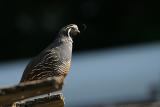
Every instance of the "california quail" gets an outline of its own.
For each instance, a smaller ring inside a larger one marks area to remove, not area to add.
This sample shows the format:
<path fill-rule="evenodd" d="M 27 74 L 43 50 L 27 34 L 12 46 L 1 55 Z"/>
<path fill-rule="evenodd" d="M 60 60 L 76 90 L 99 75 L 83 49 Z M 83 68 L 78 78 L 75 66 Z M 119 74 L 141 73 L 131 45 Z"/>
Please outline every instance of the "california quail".
<path fill-rule="evenodd" d="M 55 81 L 59 84 L 59 87 L 62 87 L 64 79 L 68 73 L 70 68 L 72 53 L 72 37 L 76 35 L 81 32 L 78 29 L 77 25 L 73 24 L 69 24 L 61 29 L 59 32 L 59 33 L 53 43 L 50 45 L 45 49 L 28 64 L 23 74 L 20 82 L 26 82 L 30 81 L 37 80 L 45 79 L 49 77 L 53 77 Z"/>

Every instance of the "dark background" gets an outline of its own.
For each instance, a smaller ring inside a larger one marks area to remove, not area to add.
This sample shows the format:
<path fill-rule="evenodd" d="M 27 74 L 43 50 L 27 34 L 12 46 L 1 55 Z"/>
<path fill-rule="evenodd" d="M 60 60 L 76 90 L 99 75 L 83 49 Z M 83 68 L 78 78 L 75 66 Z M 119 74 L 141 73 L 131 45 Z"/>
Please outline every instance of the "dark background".
<path fill-rule="evenodd" d="M 84 51 L 94 49 L 109 48 L 119 46 L 130 45 L 139 43 L 150 42 L 156 41 L 160 39 L 160 21 L 159 8 L 158 10 L 159 4 L 153 1 L 151 2 L 136 0 L 133 1 L 129 0 L 78 0 L 50 0 L 46 1 L 38 0 L 40 1 L 32 0 L 0 0 L 0 11 L 1 15 L 0 20 L 0 61 L 15 59 L 20 58 L 26 58 L 34 56 L 40 52 L 44 48 L 54 40 L 54 35 L 56 35 L 60 28 L 68 24 L 73 23 L 77 24 L 81 27 L 83 23 L 87 25 L 86 31 L 81 33 L 81 36 L 74 39 L 74 52 Z"/>

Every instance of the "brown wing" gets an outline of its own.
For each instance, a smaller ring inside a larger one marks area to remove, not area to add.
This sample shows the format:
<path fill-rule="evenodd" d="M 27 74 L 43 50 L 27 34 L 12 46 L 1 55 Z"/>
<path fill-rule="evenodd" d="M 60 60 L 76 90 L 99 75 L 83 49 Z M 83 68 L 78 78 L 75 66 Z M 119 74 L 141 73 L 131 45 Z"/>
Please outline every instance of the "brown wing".
<path fill-rule="evenodd" d="M 52 76 L 57 75 L 56 72 L 57 74 L 56 70 L 59 63 L 58 54 L 59 53 L 55 52 L 57 50 L 52 49 L 54 50 L 52 50 L 45 52 L 42 53 L 38 56 L 33 59 L 27 66 L 23 74 L 22 78 L 20 82 L 30 81 L 39 79 L 44 78 L 46 78 L 52 75 Z"/>

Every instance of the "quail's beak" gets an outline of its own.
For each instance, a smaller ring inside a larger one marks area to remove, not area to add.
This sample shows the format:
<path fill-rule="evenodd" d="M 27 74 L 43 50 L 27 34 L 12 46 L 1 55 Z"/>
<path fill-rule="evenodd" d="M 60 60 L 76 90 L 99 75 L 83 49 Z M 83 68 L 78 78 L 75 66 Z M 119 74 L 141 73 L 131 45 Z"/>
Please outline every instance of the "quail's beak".
<path fill-rule="evenodd" d="M 80 34 L 80 32 L 77 28 L 77 33 Z"/>
<path fill-rule="evenodd" d="M 75 34 L 79 36 L 80 35 L 80 31 L 78 30 L 77 29 L 77 34 Z"/>

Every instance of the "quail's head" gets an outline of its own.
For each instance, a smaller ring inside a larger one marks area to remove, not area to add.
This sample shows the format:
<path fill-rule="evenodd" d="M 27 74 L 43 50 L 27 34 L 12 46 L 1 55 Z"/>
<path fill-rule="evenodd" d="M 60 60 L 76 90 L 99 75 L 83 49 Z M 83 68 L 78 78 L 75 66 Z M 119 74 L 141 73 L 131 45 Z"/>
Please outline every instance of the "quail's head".
<path fill-rule="evenodd" d="M 72 37 L 77 35 L 81 33 L 80 32 L 77 25 L 75 24 L 70 24 L 66 26 L 61 29 L 60 33 L 64 35 Z"/>

